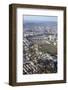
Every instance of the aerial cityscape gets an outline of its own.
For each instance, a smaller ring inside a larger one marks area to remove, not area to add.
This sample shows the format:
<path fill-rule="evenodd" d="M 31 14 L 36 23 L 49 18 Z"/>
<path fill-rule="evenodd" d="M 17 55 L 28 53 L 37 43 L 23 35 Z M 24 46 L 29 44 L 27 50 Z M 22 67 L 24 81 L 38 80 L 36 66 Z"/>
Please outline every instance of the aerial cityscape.
<path fill-rule="evenodd" d="M 58 64 L 57 59 L 57 17 L 55 16 L 40 16 L 36 15 L 38 16 L 30 15 L 24 15 L 23 18 L 24 19 L 23 23 L 24 21 L 23 26 L 23 75 L 36 74 L 46 74 L 53 73 L 57 73 L 57 62 Z"/>

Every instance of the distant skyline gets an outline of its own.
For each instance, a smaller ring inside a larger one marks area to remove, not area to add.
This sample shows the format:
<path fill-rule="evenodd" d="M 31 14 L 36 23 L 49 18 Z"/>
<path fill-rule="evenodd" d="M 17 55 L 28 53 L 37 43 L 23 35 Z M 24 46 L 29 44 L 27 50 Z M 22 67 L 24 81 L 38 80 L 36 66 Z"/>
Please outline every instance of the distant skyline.
<path fill-rule="evenodd" d="M 38 16 L 34 15 L 33 16 L 31 15 L 25 15 L 23 16 L 24 22 L 43 22 L 48 21 L 57 22 L 57 16 L 44 16 L 36 15 Z"/>

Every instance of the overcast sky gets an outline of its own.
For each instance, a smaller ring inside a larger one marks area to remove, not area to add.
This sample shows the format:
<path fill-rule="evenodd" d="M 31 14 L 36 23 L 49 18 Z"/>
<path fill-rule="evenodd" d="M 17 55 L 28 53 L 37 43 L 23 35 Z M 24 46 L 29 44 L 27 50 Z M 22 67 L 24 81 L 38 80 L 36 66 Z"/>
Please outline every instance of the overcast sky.
<path fill-rule="evenodd" d="M 57 16 L 34 16 L 30 15 L 32 16 L 28 15 L 26 15 L 23 17 L 25 22 L 34 22 L 47 21 L 56 21 L 57 23 Z"/>

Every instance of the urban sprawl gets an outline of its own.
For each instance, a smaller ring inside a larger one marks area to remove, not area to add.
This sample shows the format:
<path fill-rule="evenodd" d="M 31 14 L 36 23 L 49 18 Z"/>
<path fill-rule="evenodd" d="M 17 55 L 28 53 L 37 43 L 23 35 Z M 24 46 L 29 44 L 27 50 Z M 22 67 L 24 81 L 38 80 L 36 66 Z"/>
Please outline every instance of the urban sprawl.
<path fill-rule="evenodd" d="M 39 22 L 37 23 L 33 22 L 35 23 L 29 22 L 31 23 L 27 22 L 29 23 L 24 23 L 23 28 L 24 29 L 23 34 L 24 32 L 23 37 L 23 73 L 24 75 L 29 74 L 41 74 L 56 73 L 57 71 L 57 23 L 55 22 L 45 22 L 39 23 Z"/>

